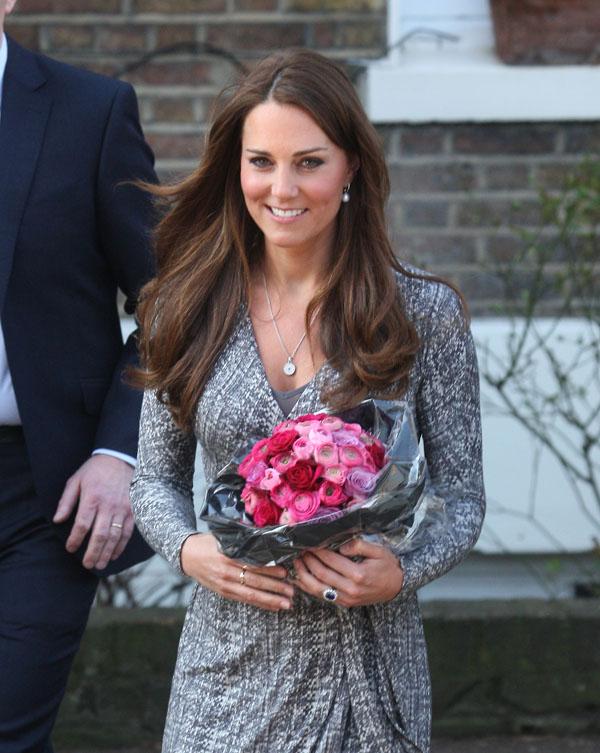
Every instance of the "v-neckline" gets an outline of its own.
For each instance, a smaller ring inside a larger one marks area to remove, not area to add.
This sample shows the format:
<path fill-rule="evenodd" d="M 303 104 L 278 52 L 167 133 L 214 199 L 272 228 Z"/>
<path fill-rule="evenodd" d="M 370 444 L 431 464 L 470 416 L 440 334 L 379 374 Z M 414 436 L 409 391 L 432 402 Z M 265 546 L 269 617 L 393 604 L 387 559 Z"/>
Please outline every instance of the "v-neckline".
<path fill-rule="evenodd" d="M 279 415 L 284 420 L 295 417 L 303 414 L 298 411 L 299 406 L 304 404 L 308 395 L 312 394 L 325 369 L 329 365 L 327 359 L 313 375 L 311 379 L 305 384 L 303 389 L 287 416 L 285 415 L 273 393 L 273 388 L 269 380 L 263 363 L 260 354 L 251 318 L 247 308 L 242 315 L 249 335 L 248 340 L 253 355 L 257 363 L 261 373 L 264 386 L 266 386 L 268 395 L 272 405 L 275 407 Z"/>

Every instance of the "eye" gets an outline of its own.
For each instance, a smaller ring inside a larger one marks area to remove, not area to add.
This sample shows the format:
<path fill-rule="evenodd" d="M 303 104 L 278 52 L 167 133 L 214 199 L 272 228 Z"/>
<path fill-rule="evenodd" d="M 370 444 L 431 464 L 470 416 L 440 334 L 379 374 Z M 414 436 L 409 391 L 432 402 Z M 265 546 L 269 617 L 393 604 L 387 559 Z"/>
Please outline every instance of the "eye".
<path fill-rule="evenodd" d="M 300 161 L 300 166 L 305 169 L 311 170 L 316 168 L 323 164 L 323 160 L 319 158 L 315 157 L 305 157 Z"/>
<path fill-rule="evenodd" d="M 252 165 L 258 168 L 265 168 L 270 166 L 270 160 L 266 157 L 259 156 L 255 156 L 249 160 Z"/>

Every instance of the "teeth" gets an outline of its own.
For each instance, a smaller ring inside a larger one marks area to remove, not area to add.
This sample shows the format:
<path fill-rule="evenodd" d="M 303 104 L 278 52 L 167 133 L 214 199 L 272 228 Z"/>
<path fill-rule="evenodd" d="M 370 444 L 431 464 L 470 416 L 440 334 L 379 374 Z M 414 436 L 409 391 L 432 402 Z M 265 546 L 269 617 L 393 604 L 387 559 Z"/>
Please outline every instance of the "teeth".
<path fill-rule="evenodd" d="M 285 218 L 298 216 L 305 211 L 302 209 L 295 209 L 285 210 L 274 207 L 270 207 L 271 211 L 275 216 Z"/>

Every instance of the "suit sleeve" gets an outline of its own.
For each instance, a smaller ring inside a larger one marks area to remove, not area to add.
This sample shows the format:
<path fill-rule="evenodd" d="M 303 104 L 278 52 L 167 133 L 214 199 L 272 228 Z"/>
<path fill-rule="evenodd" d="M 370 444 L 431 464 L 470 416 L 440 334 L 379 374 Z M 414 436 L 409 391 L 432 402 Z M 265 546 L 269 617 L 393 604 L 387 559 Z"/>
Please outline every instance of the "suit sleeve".
<path fill-rule="evenodd" d="M 442 535 L 420 548 L 399 557 L 404 573 L 404 583 L 398 598 L 403 599 L 427 583 L 445 573 L 461 561 L 476 543 L 483 521 L 485 504 L 483 480 L 478 367 L 472 335 L 466 323 L 457 296 L 447 286 L 439 286 L 427 333 L 423 337 L 424 348 L 421 385 L 417 394 L 416 416 L 423 442 L 431 490 L 444 499 L 448 523 Z"/>
<path fill-rule="evenodd" d="M 153 167 L 153 155 L 142 134 L 134 90 L 129 84 L 119 83 L 105 128 L 98 169 L 96 209 L 101 249 L 106 258 L 119 287 L 126 297 L 125 312 L 133 314 L 140 289 L 153 274 L 153 260 L 150 237 L 154 219 L 153 204 L 150 195 L 130 183 L 136 180 L 157 182 Z M 104 403 L 95 440 L 95 448 L 105 448 L 135 457 L 137 453 L 138 427 L 142 396 L 141 392 L 126 384 L 123 374 L 127 366 L 138 363 L 136 332 L 126 342 L 114 372 L 111 385 Z"/>

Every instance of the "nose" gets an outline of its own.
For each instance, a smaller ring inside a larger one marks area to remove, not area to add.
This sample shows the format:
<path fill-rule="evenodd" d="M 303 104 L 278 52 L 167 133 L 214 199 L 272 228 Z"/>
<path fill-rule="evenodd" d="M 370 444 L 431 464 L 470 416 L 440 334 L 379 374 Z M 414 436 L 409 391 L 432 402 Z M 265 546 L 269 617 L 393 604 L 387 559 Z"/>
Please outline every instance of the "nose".
<path fill-rule="evenodd" d="M 296 183 L 295 178 L 291 170 L 287 168 L 280 168 L 275 174 L 271 190 L 273 196 L 278 199 L 282 200 L 295 198 L 298 194 L 298 187 Z"/>

